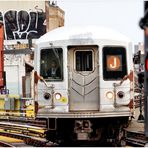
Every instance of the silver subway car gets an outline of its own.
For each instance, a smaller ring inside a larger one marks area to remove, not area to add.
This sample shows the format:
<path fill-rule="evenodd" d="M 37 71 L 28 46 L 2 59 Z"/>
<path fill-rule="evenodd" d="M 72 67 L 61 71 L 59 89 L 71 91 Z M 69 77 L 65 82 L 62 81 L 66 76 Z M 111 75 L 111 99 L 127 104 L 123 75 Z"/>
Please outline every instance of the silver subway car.
<path fill-rule="evenodd" d="M 35 99 L 38 104 L 37 118 L 47 119 L 48 126 L 47 139 L 66 144 L 87 143 L 100 143 L 110 141 L 114 141 L 114 143 L 121 143 L 123 136 L 123 128 L 127 125 L 128 120 L 131 115 L 129 104 L 133 98 L 132 94 L 133 81 L 130 79 L 125 79 L 132 71 L 132 46 L 130 40 L 125 36 L 117 32 L 107 28 L 94 26 L 88 26 L 84 27 L 62 27 L 49 32 L 36 41 L 35 58 L 35 69 L 39 75 L 43 77 L 43 80 L 39 81 L 36 87 Z"/>

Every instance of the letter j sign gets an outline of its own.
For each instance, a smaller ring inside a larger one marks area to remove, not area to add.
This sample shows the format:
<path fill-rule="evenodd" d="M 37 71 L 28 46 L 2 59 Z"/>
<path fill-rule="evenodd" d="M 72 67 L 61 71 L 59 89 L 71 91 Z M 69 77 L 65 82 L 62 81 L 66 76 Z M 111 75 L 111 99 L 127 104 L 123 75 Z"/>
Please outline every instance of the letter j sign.
<path fill-rule="evenodd" d="M 121 71 L 121 56 L 117 55 L 108 55 L 107 58 L 107 69 L 110 71 Z"/>

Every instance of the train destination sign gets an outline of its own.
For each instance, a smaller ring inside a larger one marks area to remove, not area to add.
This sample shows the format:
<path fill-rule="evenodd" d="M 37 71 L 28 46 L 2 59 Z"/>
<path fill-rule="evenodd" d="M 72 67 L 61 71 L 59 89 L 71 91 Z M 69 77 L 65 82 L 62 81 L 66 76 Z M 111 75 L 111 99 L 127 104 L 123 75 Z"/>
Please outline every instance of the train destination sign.
<path fill-rule="evenodd" d="M 120 71 L 121 69 L 121 57 L 118 55 L 108 55 L 107 58 L 107 69 L 110 71 Z"/>

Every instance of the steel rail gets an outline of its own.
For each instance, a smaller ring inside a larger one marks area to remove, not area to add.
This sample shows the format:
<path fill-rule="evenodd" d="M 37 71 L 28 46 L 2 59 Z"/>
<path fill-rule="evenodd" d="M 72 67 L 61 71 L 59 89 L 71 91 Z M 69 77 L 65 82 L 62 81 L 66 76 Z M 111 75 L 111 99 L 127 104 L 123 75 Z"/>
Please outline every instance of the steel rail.
<path fill-rule="evenodd" d="M 34 146 L 39 147 L 37 146 L 42 147 L 44 147 L 48 145 L 49 146 L 54 146 L 58 144 L 55 144 L 50 141 L 50 142 L 45 139 L 44 129 L 45 130 L 47 129 L 39 127 L 27 125 L 25 124 L 21 124 L 20 126 L 20 123 L 18 124 L 11 122 L 0 122 L 0 126 L 1 132 L 0 130 L 0 135 L 13 138 L 19 139 L 23 140 L 25 144 Z M 44 131 L 39 131 L 42 130 Z"/>
<path fill-rule="evenodd" d="M 0 140 L 0 147 L 14 147 L 12 144 L 5 142 Z"/>
<path fill-rule="evenodd" d="M 41 138 L 37 137 L 39 138 L 33 136 L 29 136 L 21 134 L 7 132 L 5 131 L 0 131 L 0 135 L 3 136 L 14 138 L 23 140 L 25 144 L 26 143 L 28 145 L 36 146 L 39 147 L 37 146 L 45 147 L 48 142 L 45 138 Z"/>

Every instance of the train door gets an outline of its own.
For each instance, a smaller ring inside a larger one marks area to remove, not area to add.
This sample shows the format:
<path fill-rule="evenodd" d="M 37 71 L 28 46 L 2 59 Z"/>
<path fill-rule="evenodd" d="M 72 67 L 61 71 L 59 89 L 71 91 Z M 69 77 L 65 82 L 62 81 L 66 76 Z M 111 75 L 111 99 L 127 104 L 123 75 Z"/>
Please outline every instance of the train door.
<path fill-rule="evenodd" d="M 99 110 L 99 80 L 98 75 L 99 77 L 98 58 L 98 47 L 96 46 L 74 46 L 76 47 L 70 46 L 72 47 L 68 47 L 68 67 L 69 91 L 69 95 L 70 101 L 69 99 L 70 107 L 70 111 L 82 111 L 95 110 Z"/>

